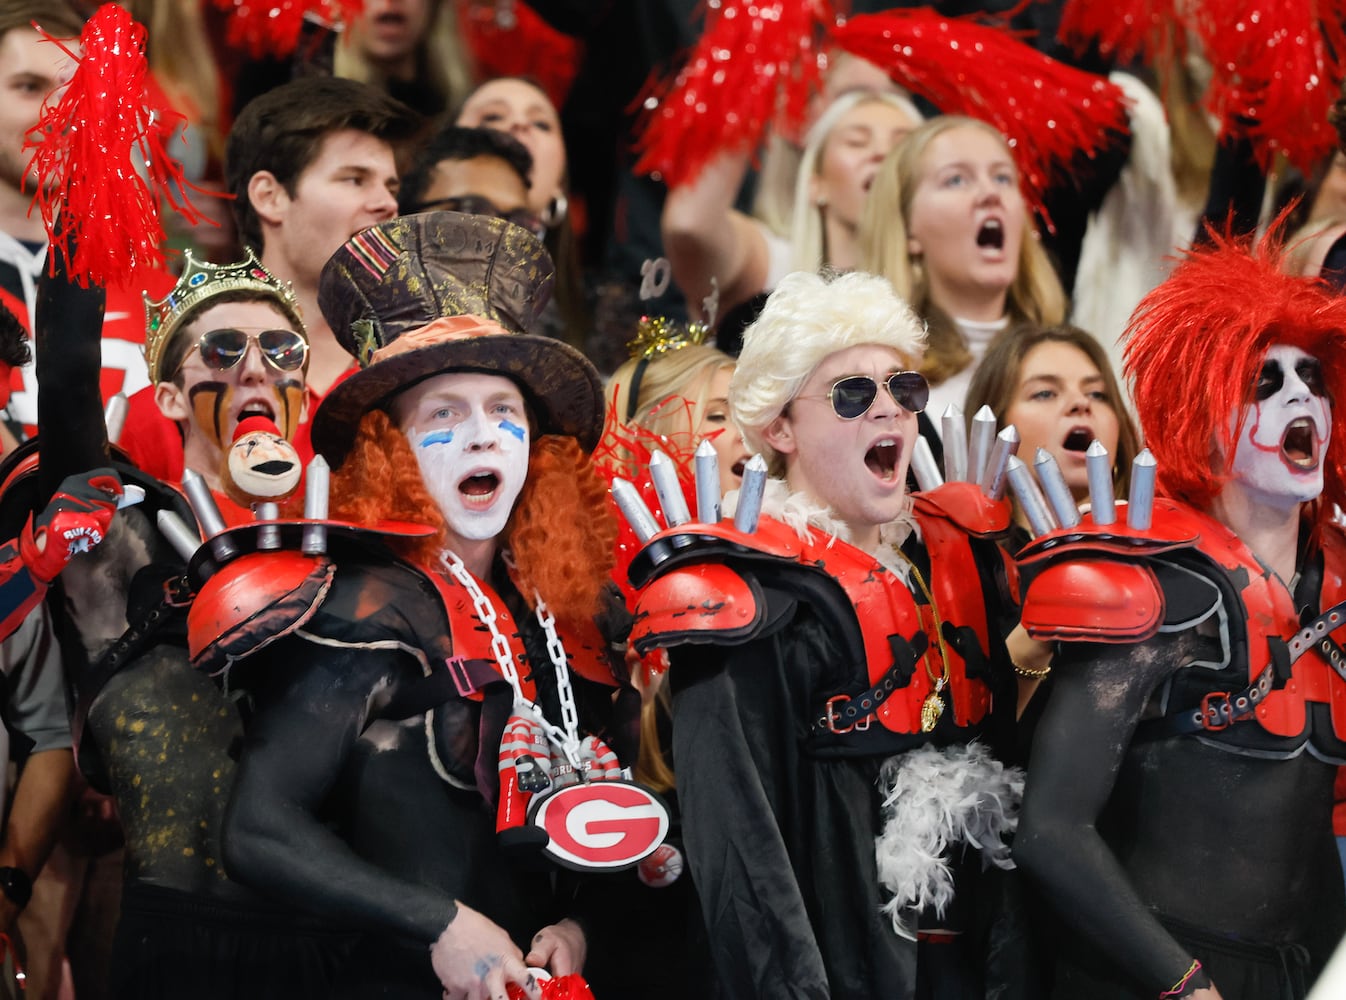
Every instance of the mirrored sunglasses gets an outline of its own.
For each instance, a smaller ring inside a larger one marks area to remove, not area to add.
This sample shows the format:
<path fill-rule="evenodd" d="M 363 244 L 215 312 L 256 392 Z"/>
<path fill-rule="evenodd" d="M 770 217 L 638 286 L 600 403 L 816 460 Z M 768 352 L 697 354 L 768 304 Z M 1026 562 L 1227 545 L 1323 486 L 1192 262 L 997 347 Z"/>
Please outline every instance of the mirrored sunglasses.
<path fill-rule="evenodd" d="M 308 344 L 302 335 L 292 330 L 276 329 L 253 333 L 234 328 L 222 328 L 209 331 L 202 335 L 198 343 L 201 358 L 208 368 L 218 371 L 225 371 L 238 366 L 246 355 L 250 342 L 256 344 L 265 362 L 278 371 L 296 371 L 304 365 L 308 351 Z"/>
<path fill-rule="evenodd" d="M 840 419 L 851 420 L 858 419 L 868 412 L 877 397 L 879 385 L 871 376 L 855 375 L 838 380 L 831 388 L 828 397 L 834 411 Z M 883 383 L 896 403 L 909 412 L 920 413 L 928 403 L 929 389 L 927 381 L 920 373 L 911 371 L 898 371 L 889 375 Z"/>

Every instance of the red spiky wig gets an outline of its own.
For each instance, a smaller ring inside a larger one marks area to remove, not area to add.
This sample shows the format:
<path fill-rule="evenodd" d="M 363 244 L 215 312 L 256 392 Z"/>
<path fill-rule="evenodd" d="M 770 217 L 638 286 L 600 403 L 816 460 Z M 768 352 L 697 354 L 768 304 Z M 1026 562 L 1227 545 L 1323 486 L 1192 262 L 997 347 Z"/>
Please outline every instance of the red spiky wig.
<path fill-rule="evenodd" d="M 549 435 L 533 439 L 526 482 L 504 533 L 505 546 L 512 552 L 523 595 L 531 607 L 534 589 L 541 594 L 558 621 L 579 626 L 590 624 L 601 607 L 601 594 L 615 560 L 616 522 L 606 503 L 607 485 L 573 438 Z M 374 410 L 363 416 L 350 456 L 331 476 L 332 518 L 368 525 L 383 519 L 410 521 L 436 527 L 437 535 L 405 546 L 402 554 L 425 567 L 434 568 L 445 545 L 446 523 L 422 481 L 417 460 L 405 436 L 382 411 Z"/>
<path fill-rule="evenodd" d="M 1321 361 L 1328 394 L 1334 405 L 1330 443 L 1324 466 L 1325 483 L 1318 516 L 1330 517 L 1333 504 L 1346 504 L 1346 328 L 1346 300 L 1318 279 L 1295 277 L 1282 272 L 1285 253 L 1280 218 L 1259 241 L 1209 232 L 1209 246 L 1187 252 L 1167 279 L 1140 301 L 1126 331 L 1125 372 L 1132 386 L 1146 444 L 1157 459 L 1160 492 L 1205 511 L 1228 478 L 1221 456 L 1231 454 L 1241 430 L 1266 350 L 1277 344 L 1293 345 Z M 1239 412 L 1238 425 L 1230 427 L 1229 415 Z"/>

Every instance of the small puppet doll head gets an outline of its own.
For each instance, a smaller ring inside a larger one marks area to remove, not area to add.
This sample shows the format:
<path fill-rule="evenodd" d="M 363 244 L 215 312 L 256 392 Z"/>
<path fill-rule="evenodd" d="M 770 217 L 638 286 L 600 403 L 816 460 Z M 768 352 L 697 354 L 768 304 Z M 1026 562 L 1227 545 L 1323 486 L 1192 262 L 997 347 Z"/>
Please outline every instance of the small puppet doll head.
<path fill-rule="evenodd" d="M 240 505 L 247 506 L 261 502 L 278 502 L 292 495 L 299 486 L 302 474 L 302 464 L 294 446 L 281 435 L 276 423 L 263 417 L 248 417 L 238 424 L 230 448 L 225 452 L 220 472 L 221 483 L 227 495 Z"/>

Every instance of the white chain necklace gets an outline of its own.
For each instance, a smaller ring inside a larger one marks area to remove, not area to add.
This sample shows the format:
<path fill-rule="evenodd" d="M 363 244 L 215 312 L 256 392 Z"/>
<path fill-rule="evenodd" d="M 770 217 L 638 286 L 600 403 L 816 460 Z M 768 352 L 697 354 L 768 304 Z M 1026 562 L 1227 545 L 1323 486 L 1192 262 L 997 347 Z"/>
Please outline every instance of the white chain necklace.
<path fill-rule="evenodd" d="M 562 751 L 577 773 L 582 770 L 579 757 L 578 714 L 570 679 L 565 650 L 555 627 L 555 618 L 535 590 L 536 617 L 546 639 L 547 653 L 554 667 L 558 699 L 561 707 L 563 728 L 555 726 L 547 720 L 540 706 L 525 696 L 509 642 L 498 627 L 496 610 L 458 555 L 447 549 L 442 556 L 443 564 L 451 576 L 465 589 L 472 600 L 477 617 L 491 633 L 491 649 L 503 676 L 513 690 L 515 709 L 524 711 L 538 722 L 550 742 Z"/>

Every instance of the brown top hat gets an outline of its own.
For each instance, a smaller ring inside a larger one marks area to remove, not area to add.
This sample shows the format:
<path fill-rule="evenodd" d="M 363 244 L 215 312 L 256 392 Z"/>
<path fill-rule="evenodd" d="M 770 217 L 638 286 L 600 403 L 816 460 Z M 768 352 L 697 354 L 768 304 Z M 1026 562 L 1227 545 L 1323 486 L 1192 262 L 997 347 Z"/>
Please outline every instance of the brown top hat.
<path fill-rule="evenodd" d="M 319 306 L 336 337 L 362 368 L 332 388 L 315 414 L 311 428 L 314 447 L 335 469 L 345 460 L 362 415 L 420 381 L 446 372 L 469 371 L 507 376 L 519 384 L 533 410 L 539 432 L 575 436 L 586 453 L 595 446 L 602 431 L 604 396 L 597 369 L 578 351 L 561 341 L 530 333 L 550 296 L 555 268 L 542 244 L 528 231 L 497 218 L 448 212 L 434 212 L 392 219 L 355 235 L 324 265 L 319 284 Z"/>

